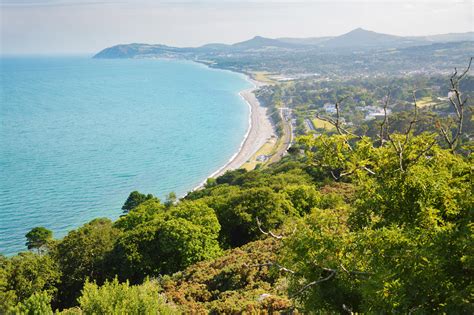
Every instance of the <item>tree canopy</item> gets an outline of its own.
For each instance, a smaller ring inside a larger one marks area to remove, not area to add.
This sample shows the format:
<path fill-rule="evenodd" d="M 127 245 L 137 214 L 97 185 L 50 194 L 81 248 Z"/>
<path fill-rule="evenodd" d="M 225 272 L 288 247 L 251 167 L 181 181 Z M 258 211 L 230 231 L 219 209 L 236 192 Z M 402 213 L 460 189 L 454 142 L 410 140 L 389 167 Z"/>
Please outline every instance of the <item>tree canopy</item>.
<path fill-rule="evenodd" d="M 38 251 L 44 246 L 51 240 L 52 240 L 53 235 L 52 231 L 49 230 L 44 227 L 35 227 L 26 234 L 25 236 L 27 240 L 26 245 L 28 249 L 38 249 Z"/>

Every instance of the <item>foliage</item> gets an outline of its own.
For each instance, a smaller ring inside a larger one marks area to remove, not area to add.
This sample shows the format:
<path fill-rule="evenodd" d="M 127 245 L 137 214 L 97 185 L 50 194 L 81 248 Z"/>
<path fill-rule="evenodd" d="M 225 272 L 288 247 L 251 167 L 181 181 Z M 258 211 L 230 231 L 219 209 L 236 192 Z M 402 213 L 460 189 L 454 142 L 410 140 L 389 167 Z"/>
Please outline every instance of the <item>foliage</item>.
<path fill-rule="evenodd" d="M 0 313 L 4 313 L 11 307 L 15 305 L 17 298 L 16 293 L 14 289 L 10 288 L 9 283 L 8 284 L 11 271 L 11 265 L 9 259 L 0 254 Z"/>
<path fill-rule="evenodd" d="M 287 194 L 293 206 L 299 215 L 303 216 L 311 211 L 315 207 L 321 204 L 321 194 L 317 191 L 315 187 L 310 185 L 289 185 L 284 188 L 283 192 Z"/>
<path fill-rule="evenodd" d="M 170 192 L 166 197 L 166 199 L 165 206 L 169 207 L 176 203 L 177 199 L 177 197 L 176 193 L 172 192 Z"/>
<path fill-rule="evenodd" d="M 354 197 L 349 204 L 324 210 L 315 209 L 300 224 L 296 234 L 285 242 L 285 249 L 281 256 L 282 264 L 296 271 L 299 276 L 292 278 L 290 292 L 301 302 L 301 306 L 308 312 L 341 312 L 349 310 L 354 312 L 415 313 L 472 313 L 472 276 L 474 271 L 471 246 L 473 237 L 472 182 L 471 160 L 456 154 L 433 143 L 433 135 L 391 135 L 394 143 L 404 143 L 402 155 L 389 143 L 378 146 L 365 137 L 357 141 L 341 136 L 310 138 L 303 139 L 308 159 L 316 166 L 334 174 L 337 179 L 351 182 L 357 188 Z"/>
<path fill-rule="evenodd" d="M 214 257 L 220 253 L 220 249 L 217 239 L 220 226 L 214 211 L 202 202 L 187 201 L 165 210 L 160 203 L 148 202 L 131 211 L 130 215 L 138 217 L 142 215 L 147 217 L 146 221 L 134 220 L 139 223 L 125 232 L 118 241 L 115 248 L 115 257 L 120 263 L 119 275 L 135 282 L 140 281 L 147 275 L 158 275 L 162 273 L 168 273 L 175 272 L 198 261 Z"/>
<path fill-rule="evenodd" d="M 276 164 L 252 171 L 236 170 L 208 182 L 203 189 L 191 192 L 184 199 L 176 200 L 172 194 L 164 205 L 156 198 L 137 193 L 131 195 L 127 213 L 113 223 L 106 219 L 97 219 L 70 233 L 41 256 L 28 251 L 11 258 L 0 257 L 0 312 L 16 307 L 17 312 L 29 312 L 34 304 L 49 313 L 48 303 L 63 309 L 79 303 L 77 307 L 64 310 L 64 314 L 101 313 L 154 313 L 158 312 L 211 313 L 261 313 L 284 312 L 329 313 L 360 312 L 369 313 L 473 313 L 474 237 L 472 183 L 472 157 L 458 154 L 469 150 L 469 144 L 457 152 L 443 148 L 433 134 L 420 133 L 415 128 L 406 134 L 391 134 L 382 140 L 346 134 L 301 137 L 294 153 Z M 147 277 L 156 277 L 157 281 L 147 281 Z M 175 309 L 167 300 L 179 306 Z"/>
<path fill-rule="evenodd" d="M 62 306 L 68 306 L 73 305 L 84 283 L 87 278 L 101 283 L 110 277 L 110 254 L 120 233 L 118 229 L 114 228 L 110 220 L 102 218 L 93 220 L 76 230 L 71 231 L 57 246 L 53 254 L 54 258 L 59 264 L 62 273 L 60 289 L 61 300 L 60 301 Z"/>
<path fill-rule="evenodd" d="M 53 313 L 50 303 L 51 303 L 51 297 L 45 292 L 37 292 L 32 295 L 27 299 L 23 302 L 18 303 L 16 306 L 9 309 L 8 314 L 25 315 L 52 315 Z"/>
<path fill-rule="evenodd" d="M 151 194 L 147 194 L 149 195 L 142 194 L 137 191 L 134 191 L 130 193 L 130 194 L 122 207 L 122 210 L 126 213 L 135 208 L 142 203 L 148 200 L 155 199 L 157 199 Z"/>
<path fill-rule="evenodd" d="M 130 286 L 128 282 L 123 283 L 119 283 L 117 278 L 110 282 L 106 282 L 101 286 L 87 281 L 84 286 L 82 293 L 78 300 L 80 305 L 81 313 L 90 314 L 134 314 L 138 315 L 145 314 L 177 314 L 178 312 L 176 308 L 168 304 L 165 299 L 160 293 L 160 289 L 156 282 L 146 280 L 143 284 L 136 286 Z"/>
<path fill-rule="evenodd" d="M 141 224 L 148 222 L 152 220 L 157 216 L 164 213 L 166 206 L 162 204 L 159 200 L 155 199 L 151 199 L 146 201 L 145 201 L 133 209 L 124 216 L 121 216 L 114 224 L 115 227 L 120 229 L 124 231 L 128 231 L 133 229 L 137 227 Z"/>
<path fill-rule="evenodd" d="M 274 228 L 280 226 L 288 215 L 295 215 L 296 211 L 291 203 L 283 193 L 274 192 L 271 188 L 265 187 L 238 190 L 224 194 L 220 194 L 214 198 L 207 199 L 209 206 L 215 210 L 222 228 L 220 236 L 221 242 L 226 245 L 232 247 L 239 246 L 259 238 L 261 234 L 257 227 L 256 222 L 257 218 L 262 222 L 263 226 Z"/>
<path fill-rule="evenodd" d="M 34 294 L 41 292 L 49 296 L 49 300 L 57 295 L 57 289 L 60 279 L 60 271 L 56 262 L 49 255 L 40 255 L 29 252 L 25 252 L 10 258 L 0 258 L 0 313 L 5 311 L 18 303 L 22 303 L 29 299 Z"/>
<path fill-rule="evenodd" d="M 222 314 L 251 313 L 263 314 L 290 310 L 292 304 L 286 295 L 286 287 L 284 275 L 274 268 L 264 265 L 276 259 L 275 255 L 281 244 L 273 239 L 267 239 L 250 243 L 242 247 L 227 251 L 221 257 L 201 262 L 171 276 L 164 276 L 160 282 L 167 297 L 175 303 L 182 306 L 185 313 L 205 313 Z"/>
<path fill-rule="evenodd" d="M 35 227 L 25 235 L 27 241 L 25 245 L 26 245 L 28 249 L 38 249 L 38 251 L 44 246 L 51 240 L 53 235 L 52 231 L 49 230 L 43 227 Z"/>

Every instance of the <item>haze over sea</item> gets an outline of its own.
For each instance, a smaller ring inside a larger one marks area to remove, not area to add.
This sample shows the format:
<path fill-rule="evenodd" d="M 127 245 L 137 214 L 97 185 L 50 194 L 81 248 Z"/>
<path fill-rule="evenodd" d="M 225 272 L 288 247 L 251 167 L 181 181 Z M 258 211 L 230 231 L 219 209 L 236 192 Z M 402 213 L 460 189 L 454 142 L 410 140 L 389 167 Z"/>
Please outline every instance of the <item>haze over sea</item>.
<path fill-rule="evenodd" d="M 131 191 L 136 190 L 145 193 L 151 193 L 161 198 L 173 191 L 180 195 L 192 189 L 229 160 L 238 149 L 247 131 L 249 108 L 237 92 L 252 86 L 244 76 L 226 71 L 214 70 L 193 62 L 166 60 L 101 60 L 84 57 L 9 57 L 1 59 L 0 122 L 0 253 L 9 255 L 25 249 L 25 233 L 35 226 L 44 226 L 54 231 L 55 237 L 62 237 L 70 230 L 97 217 L 118 218 L 121 214 L 121 206 Z"/>

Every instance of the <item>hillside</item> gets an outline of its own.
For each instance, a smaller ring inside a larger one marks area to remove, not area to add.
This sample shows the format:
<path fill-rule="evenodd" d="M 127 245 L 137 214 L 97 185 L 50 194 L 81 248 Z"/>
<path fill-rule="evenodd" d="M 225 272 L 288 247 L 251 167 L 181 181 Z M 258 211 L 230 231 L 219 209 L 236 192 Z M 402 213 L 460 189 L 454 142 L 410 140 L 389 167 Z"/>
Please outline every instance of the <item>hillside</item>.
<path fill-rule="evenodd" d="M 471 256 L 472 189 L 469 175 L 472 163 L 461 147 L 446 148 L 446 144 L 434 134 L 393 133 L 386 128 L 386 145 L 375 139 L 366 138 L 354 139 L 347 133 L 300 137 L 292 154 L 277 164 L 251 171 L 235 170 L 208 181 L 203 189 L 191 192 L 181 200 L 170 199 L 162 202 L 153 196 L 132 192 L 123 207 L 126 214 L 115 222 L 97 218 L 56 241 L 39 230 L 32 230 L 31 251 L 10 258 L 0 257 L 0 310 L 15 313 L 41 309 L 50 314 L 56 308 L 64 314 L 112 313 L 125 310 L 130 314 L 151 313 L 265 313 L 280 312 L 324 313 L 363 312 L 405 313 L 416 308 L 421 313 L 432 311 L 439 313 L 472 313 L 470 288 L 473 266 Z M 400 142 L 402 153 L 390 141 Z"/>
<path fill-rule="evenodd" d="M 307 38 L 286 38 L 274 39 L 257 36 L 249 40 L 230 45 L 214 43 L 195 48 L 190 47 L 182 48 L 159 45 L 138 44 L 120 45 L 107 48 L 97 54 L 94 58 L 166 58 L 185 59 L 204 63 L 213 67 L 247 73 L 263 71 L 290 77 L 303 77 L 309 74 L 332 77 L 363 76 L 375 77 L 382 75 L 398 76 L 418 72 L 447 74 L 454 65 L 462 65 L 474 52 L 474 41 L 460 41 L 471 37 L 472 33 L 450 34 L 427 37 L 403 37 L 377 33 L 361 29 L 357 29 L 345 34 L 335 37 Z"/>
<path fill-rule="evenodd" d="M 301 47 L 302 46 L 294 43 L 285 42 L 277 39 L 272 39 L 259 36 L 255 36 L 255 37 L 249 40 L 233 44 L 231 48 L 238 50 L 250 50 L 270 48 L 293 49 Z"/>
<path fill-rule="evenodd" d="M 361 28 L 358 28 L 347 33 L 323 42 L 319 45 L 326 48 L 371 48 L 394 48 L 420 45 L 425 43 L 424 41 L 417 39 L 410 39 L 403 37 L 378 33 L 372 31 L 368 31 Z"/>
<path fill-rule="evenodd" d="M 473 33 L 446 34 L 421 37 L 405 37 L 383 34 L 358 28 L 348 33 L 339 36 L 333 37 L 297 38 L 280 38 L 274 39 L 257 36 L 248 40 L 230 45 L 217 43 L 209 44 L 198 47 L 174 47 L 158 44 L 154 45 L 148 44 L 123 44 L 107 48 L 96 54 L 93 58 L 131 58 L 157 56 L 170 56 L 186 58 L 207 57 L 217 54 L 240 53 L 259 51 L 264 51 L 270 49 L 281 52 L 290 51 L 306 51 L 332 49 L 340 50 L 355 49 L 382 49 L 408 47 L 424 45 L 428 45 L 433 43 L 450 42 L 473 41 Z"/>

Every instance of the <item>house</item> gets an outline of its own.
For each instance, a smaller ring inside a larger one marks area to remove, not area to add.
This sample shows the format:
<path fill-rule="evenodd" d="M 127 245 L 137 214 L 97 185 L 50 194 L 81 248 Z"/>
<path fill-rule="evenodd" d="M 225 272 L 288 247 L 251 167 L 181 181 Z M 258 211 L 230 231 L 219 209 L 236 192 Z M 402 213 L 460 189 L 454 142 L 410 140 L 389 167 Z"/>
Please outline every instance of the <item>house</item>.
<path fill-rule="evenodd" d="M 367 108 L 366 106 L 367 113 L 365 117 L 365 120 L 370 120 L 374 119 L 378 117 L 383 117 L 385 114 L 384 109 L 379 107 L 372 106 L 368 106 Z M 387 114 L 390 114 L 391 110 L 389 109 L 387 109 Z"/>
<path fill-rule="evenodd" d="M 327 113 L 332 114 L 336 113 L 336 109 L 335 104 L 327 103 L 325 103 L 323 107 L 326 112 Z"/>

